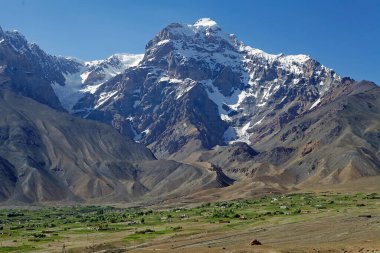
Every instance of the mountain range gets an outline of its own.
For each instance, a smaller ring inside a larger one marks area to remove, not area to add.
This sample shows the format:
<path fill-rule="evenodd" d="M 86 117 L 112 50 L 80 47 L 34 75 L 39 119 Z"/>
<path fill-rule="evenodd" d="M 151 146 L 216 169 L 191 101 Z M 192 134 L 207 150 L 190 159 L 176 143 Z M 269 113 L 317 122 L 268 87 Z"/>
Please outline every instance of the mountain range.
<path fill-rule="evenodd" d="M 84 61 L 71 57 L 58 57 L 47 54 L 35 44 L 31 44 L 18 32 L 0 30 L 0 102 L 3 113 L 0 118 L 0 178 L 4 183 L 0 188 L 0 200 L 7 202 L 38 202 L 57 201 L 112 202 L 157 201 L 234 184 L 247 185 L 255 183 L 249 191 L 263 189 L 285 191 L 308 188 L 313 185 L 337 184 L 380 174 L 380 88 L 370 81 L 357 81 L 340 75 L 307 55 L 270 54 L 245 44 L 232 34 L 225 33 L 215 21 L 204 17 L 191 25 L 175 23 L 168 25 L 149 41 L 142 55 L 116 54 L 104 60 Z"/>

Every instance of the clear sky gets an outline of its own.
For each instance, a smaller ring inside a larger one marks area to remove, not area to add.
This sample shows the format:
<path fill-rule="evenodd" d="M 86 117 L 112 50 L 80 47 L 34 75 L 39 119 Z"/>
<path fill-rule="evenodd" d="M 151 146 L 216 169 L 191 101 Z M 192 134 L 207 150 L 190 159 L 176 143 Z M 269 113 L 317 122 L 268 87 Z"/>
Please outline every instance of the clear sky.
<path fill-rule="evenodd" d="M 380 0 L 228 0 L 100 0 L 0 0 L 0 26 L 5 30 L 18 30 L 25 35 L 27 39 L 40 45 L 46 52 L 57 55 L 74 56 L 85 60 L 100 59 L 115 53 L 125 52 L 134 53 L 143 53 L 146 43 L 165 26 L 172 22 L 193 23 L 199 18 L 206 17 L 214 19 L 225 32 L 236 34 L 245 44 L 261 49 L 269 53 L 307 54 L 344 76 L 350 76 L 358 80 L 366 79 L 380 84 Z"/>

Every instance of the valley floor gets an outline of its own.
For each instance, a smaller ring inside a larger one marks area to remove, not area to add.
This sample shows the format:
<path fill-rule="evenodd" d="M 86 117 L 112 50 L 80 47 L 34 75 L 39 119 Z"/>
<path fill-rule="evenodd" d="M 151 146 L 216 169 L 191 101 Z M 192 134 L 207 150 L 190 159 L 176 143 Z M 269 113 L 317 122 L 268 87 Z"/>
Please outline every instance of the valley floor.
<path fill-rule="evenodd" d="M 380 193 L 370 193 L 342 194 L 327 192 L 319 193 L 298 193 L 266 196 L 254 199 L 209 203 L 189 208 L 172 208 L 167 210 L 94 206 L 48 207 L 37 209 L 0 209 L 0 235 L 1 243 L 0 252 L 124 252 L 200 252 L 233 252 L 237 253 L 250 252 L 294 253 L 303 252 L 380 252 Z M 251 245 L 252 240 L 257 240 L 263 245 Z"/>

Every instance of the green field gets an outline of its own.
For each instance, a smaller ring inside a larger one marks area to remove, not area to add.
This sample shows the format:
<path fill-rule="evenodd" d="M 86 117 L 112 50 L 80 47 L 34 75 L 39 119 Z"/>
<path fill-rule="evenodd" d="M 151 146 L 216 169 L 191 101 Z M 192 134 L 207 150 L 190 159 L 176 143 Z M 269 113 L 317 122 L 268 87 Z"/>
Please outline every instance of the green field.
<path fill-rule="evenodd" d="M 300 194 L 273 195 L 255 199 L 203 204 L 193 208 L 175 208 L 167 210 L 136 208 L 118 208 L 110 206 L 75 206 L 8 209 L 0 209 L 0 239 L 1 243 L 0 252 L 61 252 L 64 244 L 67 252 L 94 252 L 106 249 L 118 249 L 122 252 L 133 247 L 144 247 L 144 243 L 150 242 L 164 238 L 184 238 L 203 233 L 222 233 L 230 231 L 243 231 L 253 226 L 269 223 L 273 225 L 277 225 L 317 218 L 336 213 L 345 213 L 349 212 L 360 213 L 364 216 L 368 213 L 379 208 L 380 195 L 359 193 L 354 195 L 323 193 L 298 193 Z"/>

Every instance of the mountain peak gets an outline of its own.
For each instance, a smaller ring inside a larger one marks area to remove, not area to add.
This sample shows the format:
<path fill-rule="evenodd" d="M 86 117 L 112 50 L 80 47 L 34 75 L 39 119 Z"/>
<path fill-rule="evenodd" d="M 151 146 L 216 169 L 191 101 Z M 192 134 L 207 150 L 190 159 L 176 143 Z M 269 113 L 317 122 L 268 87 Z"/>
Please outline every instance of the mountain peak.
<path fill-rule="evenodd" d="M 217 28 L 215 27 L 219 28 L 218 24 L 213 20 L 209 18 L 202 18 L 198 20 L 193 24 L 194 27 L 199 28 L 208 28 L 212 27 Z"/>
<path fill-rule="evenodd" d="M 171 23 L 161 31 L 158 35 L 163 39 L 169 39 L 182 40 L 184 36 L 187 37 L 192 37 L 201 35 L 201 37 L 205 37 L 202 35 L 211 36 L 209 35 L 224 37 L 229 37 L 221 31 L 222 30 L 217 23 L 213 20 L 209 18 L 200 18 L 195 23 L 191 24 Z"/>

